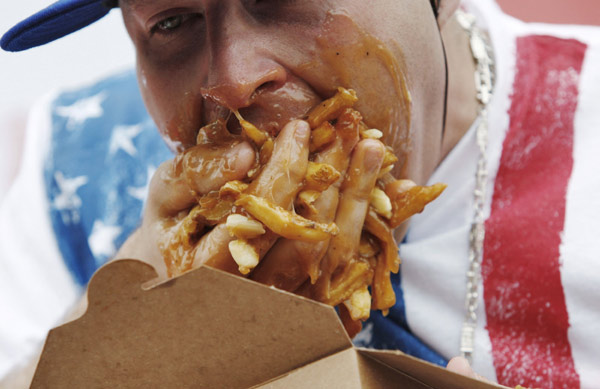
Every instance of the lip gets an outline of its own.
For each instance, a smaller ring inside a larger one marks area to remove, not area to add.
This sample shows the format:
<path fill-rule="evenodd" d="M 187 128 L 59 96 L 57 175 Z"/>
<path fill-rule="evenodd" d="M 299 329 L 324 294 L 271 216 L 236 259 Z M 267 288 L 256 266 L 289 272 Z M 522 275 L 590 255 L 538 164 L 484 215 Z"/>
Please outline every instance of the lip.
<path fill-rule="evenodd" d="M 303 119 L 312 108 L 320 103 L 324 99 L 314 89 L 301 79 L 289 73 L 284 83 L 266 83 L 253 93 L 247 106 L 240 108 L 239 112 L 243 118 L 271 135 L 276 136 L 286 123 L 296 119 Z M 217 100 L 209 93 L 204 93 L 204 110 L 203 120 L 204 126 L 220 117 L 227 121 L 227 129 L 233 134 L 238 134 L 242 131 L 238 121 L 231 113 L 231 108 L 218 104 Z"/>

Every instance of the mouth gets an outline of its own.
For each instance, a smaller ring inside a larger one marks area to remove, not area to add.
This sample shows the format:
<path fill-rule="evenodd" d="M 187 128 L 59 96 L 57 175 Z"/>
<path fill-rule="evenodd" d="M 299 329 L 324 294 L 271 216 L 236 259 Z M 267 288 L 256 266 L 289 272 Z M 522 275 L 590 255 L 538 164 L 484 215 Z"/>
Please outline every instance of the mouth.
<path fill-rule="evenodd" d="M 289 75 L 285 83 L 268 83 L 261 86 L 251 97 L 246 107 L 239 107 L 238 112 L 243 118 L 271 136 L 276 137 L 280 131 L 288 122 L 298 119 L 305 119 L 309 111 L 324 99 L 307 84 L 293 75 Z M 203 121 L 205 125 L 220 119 L 225 120 L 227 130 L 234 135 L 241 135 L 242 129 L 238 119 L 232 114 L 235 110 L 220 103 L 214 98 L 209 96 L 204 98 L 204 110 Z"/>

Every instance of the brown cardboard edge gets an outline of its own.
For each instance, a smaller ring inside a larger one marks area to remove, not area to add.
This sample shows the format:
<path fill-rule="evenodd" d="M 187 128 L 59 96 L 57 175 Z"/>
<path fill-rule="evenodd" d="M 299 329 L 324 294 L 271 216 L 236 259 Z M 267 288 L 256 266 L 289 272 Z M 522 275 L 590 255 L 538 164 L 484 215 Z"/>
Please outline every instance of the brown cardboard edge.
<path fill-rule="evenodd" d="M 379 350 L 363 348 L 357 348 L 357 351 L 369 358 L 373 359 L 391 368 L 399 371 L 428 386 L 433 388 L 456 389 L 492 389 L 496 388 L 507 389 L 507 387 L 491 382 L 486 382 L 468 377 L 451 371 L 434 364 L 409 355 L 397 350 Z"/>
<path fill-rule="evenodd" d="M 401 387 L 407 389 L 435 389 L 406 374 L 365 355 L 361 354 L 356 348 L 351 348 L 336 353 L 288 372 L 268 381 L 252 387 L 253 388 L 276 389 L 283 388 L 288 389 L 311 388 L 315 387 L 340 388 L 348 389 L 353 388 L 370 389 L 374 388 Z"/>
<path fill-rule="evenodd" d="M 198 304 L 198 300 L 211 299 L 215 293 L 220 294 L 225 293 L 229 298 L 238 299 L 243 302 L 242 308 L 259 305 L 266 300 L 258 301 L 258 296 L 269 301 L 266 309 L 271 321 L 271 328 L 279 329 L 281 324 L 277 324 L 278 318 L 282 318 L 281 323 L 292 320 L 296 323 L 300 323 L 300 336 L 307 336 L 299 340 L 298 332 L 292 331 L 295 346 L 298 341 L 305 343 L 305 350 L 308 344 L 314 344 L 308 348 L 312 351 L 317 337 L 308 336 L 316 331 L 322 334 L 336 334 L 333 338 L 328 335 L 328 342 L 317 341 L 318 347 L 322 349 L 319 354 L 315 351 L 295 357 L 297 361 L 294 365 L 290 365 L 289 370 L 319 360 L 327 356 L 353 347 L 335 311 L 332 307 L 267 286 L 218 270 L 208 267 L 200 267 L 181 276 L 160 284 L 150 290 L 144 290 L 143 285 L 157 275 L 152 267 L 144 262 L 137 260 L 128 260 L 124 259 L 111 262 L 100 269 L 94 276 L 90 282 L 87 295 L 88 306 L 84 314 L 80 317 L 52 330 L 48 337 L 44 346 L 44 353 L 48 348 L 51 356 L 59 356 L 55 361 L 41 358 L 36 375 L 40 374 L 39 378 L 34 377 L 34 386 L 45 383 L 44 378 L 59 364 L 60 355 L 74 350 L 62 347 L 75 339 L 89 355 L 90 346 L 94 348 L 93 343 L 85 341 L 94 337 L 97 332 L 76 328 L 87 325 L 95 318 L 89 312 L 98 312 L 98 308 L 113 310 L 108 312 L 115 313 L 115 307 L 120 307 L 120 318 L 126 317 L 130 320 L 135 320 L 135 316 L 141 313 L 147 314 L 151 310 L 155 310 L 158 305 L 146 305 L 142 307 L 145 311 L 139 312 L 126 310 L 131 307 L 124 302 L 147 300 L 151 301 L 158 296 L 171 293 L 171 298 L 180 296 L 182 300 L 194 300 L 194 304 Z M 285 308 L 285 312 L 290 312 L 290 317 L 271 312 L 269 308 L 271 303 Z M 77 368 L 81 362 L 77 357 L 71 357 L 65 361 L 66 365 Z M 129 359 L 135 359 L 137 346 L 128 339 L 129 345 L 134 351 L 125 355 L 134 358 L 122 358 L 120 362 Z M 243 345 L 240 351 L 248 350 L 257 347 L 251 342 L 247 344 L 233 342 L 234 348 L 239 348 L 238 344 Z M 217 312 L 223 312 L 224 307 L 229 307 L 232 311 L 236 309 L 229 305 L 230 300 L 221 298 L 222 304 Z M 120 340 L 120 331 L 116 336 L 114 330 L 109 337 L 117 339 L 115 345 L 119 348 L 124 341 Z M 106 348 L 102 351 L 98 351 L 95 360 L 101 359 L 102 355 L 110 355 L 115 348 L 107 352 Z M 113 360 L 112 370 L 123 377 L 124 373 L 115 370 L 119 365 L 119 360 Z M 309 325 L 305 323 L 313 323 L 311 317 L 325 326 L 325 327 Z M 221 321 L 226 323 L 230 318 L 230 314 L 220 315 Z M 295 311 L 309 313 L 309 320 L 304 320 L 306 316 L 299 316 Z M 274 376 L 270 374 L 253 383 L 259 383 Z M 221 327 L 211 331 L 205 330 L 210 334 L 220 333 Z M 118 323 L 111 315 L 102 317 L 102 321 L 106 321 L 107 317 Z M 71 382 L 72 376 L 65 380 L 59 377 L 59 382 Z M 278 375 L 288 370 L 268 371 Z M 152 334 L 152 329 L 147 328 L 145 335 Z M 178 314 L 190 312 L 179 308 Z M 280 343 L 275 342 L 270 347 L 279 347 Z M 289 337 L 284 330 L 279 336 Z M 212 287 L 208 293 L 201 288 L 208 289 L 208 284 Z M 93 366 L 85 370 L 89 372 L 94 370 Z M 161 301 L 170 301 L 163 296 Z M 98 372 L 97 380 L 103 377 Z M 290 333 L 289 327 L 282 327 Z M 211 279 L 207 284 L 206 280 L 207 276 Z M 303 342 L 306 338 L 313 342 Z M 52 379 L 57 379 L 58 372 Z M 101 328 L 105 333 L 107 328 Z M 328 331 L 321 331 L 327 327 Z M 247 319 L 249 314 L 242 318 Z M 132 337 L 128 334 L 123 337 Z M 182 347 L 187 348 L 188 343 Z M 303 347 L 291 347 L 300 349 Z M 237 354 L 232 358 L 238 358 Z M 321 346 L 326 344 L 325 349 Z"/>
<path fill-rule="evenodd" d="M 253 386 L 248 389 L 256 389 L 263 388 L 268 389 L 274 386 L 277 387 L 283 382 L 286 388 L 294 389 L 301 386 L 289 385 L 288 379 L 292 377 L 297 374 L 301 374 L 305 371 L 315 366 L 332 360 L 336 360 L 356 351 L 352 348 L 348 348 L 337 352 L 315 361 L 310 362 L 304 365 L 261 383 Z M 350 385 L 346 385 L 347 388 Z"/>
<path fill-rule="evenodd" d="M 208 267 L 201 267 L 165 282 L 157 283 L 155 288 L 144 290 L 144 285 L 153 280 L 156 275 L 155 269 L 143 261 L 124 259 L 111 262 L 100 269 L 91 280 L 89 286 L 90 291 L 85 298 L 89 301 L 93 301 L 98 298 L 98 290 L 94 290 L 97 282 L 106 282 L 106 275 L 120 266 L 133 266 L 134 270 L 128 279 L 130 283 L 125 286 L 129 293 L 158 293 L 162 290 L 172 289 L 174 285 L 185 284 L 188 279 L 196 277 L 204 273 L 209 273 L 223 282 L 227 280 L 234 285 L 245 285 L 254 290 L 261 290 L 264 296 L 273 296 L 274 292 L 279 298 L 285 296 L 295 304 L 318 306 L 326 309 L 334 314 L 328 316 L 336 318 L 337 326 L 341 329 L 345 339 L 339 339 L 339 347 L 328 354 L 315 355 L 288 371 L 275 377 L 268 378 L 264 383 L 255 383 L 258 387 L 290 375 L 299 370 L 318 363 L 340 353 L 347 353 L 351 350 L 357 354 L 357 358 L 364 357 L 401 375 L 409 378 L 428 388 L 459 388 L 472 389 L 505 388 L 499 385 L 485 383 L 451 372 L 437 366 L 397 351 L 376 350 L 357 348 L 353 346 L 333 308 L 309 299 L 246 279 L 232 274 Z M 87 308 L 82 317 L 57 328 L 76 325 L 78 321 L 85 318 L 88 311 Z M 49 336 L 44 347 L 46 348 Z M 114 288 L 111 293 L 115 292 Z"/>

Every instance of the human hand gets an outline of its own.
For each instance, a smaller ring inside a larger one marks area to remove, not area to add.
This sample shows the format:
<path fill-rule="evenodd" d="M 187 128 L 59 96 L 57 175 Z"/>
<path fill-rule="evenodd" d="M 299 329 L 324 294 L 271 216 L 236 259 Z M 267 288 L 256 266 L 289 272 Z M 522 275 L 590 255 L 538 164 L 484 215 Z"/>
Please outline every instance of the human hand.
<path fill-rule="evenodd" d="M 383 143 L 374 139 L 364 139 L 359 142 L 360 115 L 350 109 L 340 116 L 336 123 L 336 140 L 328 147 L 314 155 L 315 162 L 328 164 L 340 172 L 342 178 L 321 193 L 311 211 L 299 209 L 304 216 L 321 223 L 335 222 L 339 230 L 337 235 L 319 242 L 306 242 L 281 238 L 261 261 L 250 277 L 259 282 L 303 295 L 331 305 L 339 305 L 341 317 L 350 335 L 354 336 L 361 328 L 360 320 L 366 320 L 370 311 L 370 297 L 366 288 L 374 276 L 372 270 L 375 265 L 365 263 L 364 253 L 360 253 L 365 220 L 369 209 L 372 192 L 380 175 L 386 151 Z M 378 286 L 374 292 L 373 309 L 386 309 L 393 305 L 393 301 L 377 298 L 390 295 L 390 291 L 379 286 L 388 284 L 380 278 L 390 278 L 385 269 L 374 277 L 379 278 Z M 362 302 L 351 301 L 348 310 L 342 302 L 348 302 L 356 291 Z"/>
<path fill-rule="evenodd" d="M 471 378 L 490 383 L 490 381 L 484 377 L 476 373 L 472 368 L 469 363 L 463 356 L 458 356 L 453 358 L 448 362 L 447 367 L 448 370 Z"/>
<path fill-rule="evenodd" d="M 167 268 L 158 244 L 167 236 L 175 234 L 176 225 L 197 202 L 197 197 L 218 189 L 228 181 L 244 178 L 255 162 L 255 151 L 248 142 L 238 142 L 209 147 L 200 145 L 188 150 L 174 159 L 162 163 L 152 177 L 148 191 L 148 197 L 141 226 L 131 235 L 117 253 L 114 259 L 125 258 L 135 258 L 151 264 L 157 272 L 160 280 L 167 278 Z"/>
<path fill-rule="evenodd" d="M 196 146 L 174 160 L 166 162 L 159 167 L 150 184 L 148 201 L 142 225 L 127 241 L 117 255 L 118 258 L 139 258 L 152 264 L 159 274 L 159 279 L 164 279 L 169 276 L 164 259 L 164 253 L 159 246 L 167 244 L 176 236 L 191 207 L 197 204 L 198 197 L 218 189 L 228 181 L 244 179 L 255 162 L 255 153 L 250 143 L 238 141 L 231 143 L 225 143 L 221 145 Z M 305 173 L 308 160 L 308 144 L 310 133 L 306 122 L 293 121 L 284 127 L 275 142 L 272 157 L 256 179 L 250 185 L 248 192 L 268 199 L 276 204 L 288 209 L 299 190 Z M 228 250 L 228 245 L 232 238 L 222 222 L 205 234 L 184 253 L 185 260 L 190 260 L 189 268 L 194 268 L 204 264 L 237 274 L 237 267 Z"/>
<path fill-rule="evenodd" d="M 314 162 L 328 164 L 341 173 L 341 178 L 320 194 L 319 198 L 314 202 L 312 211 L 305 209 L 296 209 L 304 216 L 321 223 L 335 222 L 340 230 L 336 237 L 319 242 L 308 242 L 284 239 L 279 240 L 254 271 L 250 277 L 257 281 L 290 291 L 296 291 L 310 276 L 311 282 L 315 282 L 321 271 L 321 261 L 331 246 L 339 249 L 338 256 L 344 252 L 350 256 L 357 249 L 368 203 L 368 199 L 376 178 L 382 157 L 382 143 L 372 140 L 359 142 L 359 119 L 352 112 L 340 117 L 336 124 L 336 140 L 323 150 L 315 153 Z M 367 163 L 373 164 L 373 172 L 363 175 Z"/>

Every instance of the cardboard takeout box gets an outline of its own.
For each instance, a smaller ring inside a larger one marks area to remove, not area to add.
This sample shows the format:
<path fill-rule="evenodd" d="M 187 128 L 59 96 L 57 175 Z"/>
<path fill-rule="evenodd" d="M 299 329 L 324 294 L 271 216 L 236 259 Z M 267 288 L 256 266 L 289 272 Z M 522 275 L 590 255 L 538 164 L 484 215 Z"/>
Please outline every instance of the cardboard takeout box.
<path fill-rule="evenodd" d="M 226 388 L 248 387 L 287 388 L 488 388 L 498 387 L 464 377 L 398 352 L 361 349 L 353 346 L 335 312 L 331 307 L 207 267 L 202 267 L 148 290 L 143 290 L 143 285 L 156 277 L 155 269 L 139 261 L 125 260 L 110 263 L 95 274 L 88 288 L 88 310 L 82 317 L 53 330 L 49 334 L 32 383 L 32 388 L 183 388 L 187 387 Z"/>

